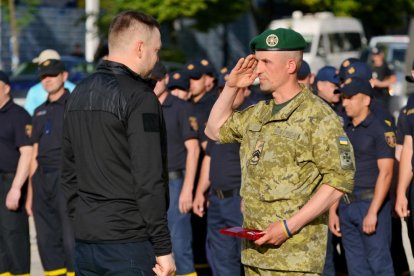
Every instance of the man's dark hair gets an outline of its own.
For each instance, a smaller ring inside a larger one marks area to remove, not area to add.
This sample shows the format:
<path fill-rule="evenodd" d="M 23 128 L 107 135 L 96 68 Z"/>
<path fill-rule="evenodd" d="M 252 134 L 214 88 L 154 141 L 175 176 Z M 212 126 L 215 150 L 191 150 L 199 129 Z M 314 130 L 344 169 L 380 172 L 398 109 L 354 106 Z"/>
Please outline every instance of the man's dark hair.
<path fill-rule="evenodd" d="M 110 25 L 109 30 L 109 45 L 112 39 L 116 39 L 117 35 L 130 28 L 132 24 L 139 22 L 147 26 L 151 30 L 155 28 L 160 29 L 160 25 L 156 19 L 151 16 L 139 11 L 124 11 L 115 16 Z"/>

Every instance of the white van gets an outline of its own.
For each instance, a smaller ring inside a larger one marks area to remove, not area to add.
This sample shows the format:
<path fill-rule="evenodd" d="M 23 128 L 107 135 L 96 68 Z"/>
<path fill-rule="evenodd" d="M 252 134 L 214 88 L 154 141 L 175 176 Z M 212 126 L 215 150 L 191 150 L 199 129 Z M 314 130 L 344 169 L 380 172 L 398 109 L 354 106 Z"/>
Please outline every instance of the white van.
<path fill-rule="evenodd" d="M 308 44 L 304 52 L 304 58 L 309 64 L 312 71 L 316 73 L 320 68 L 326 65 L 331 65 L 338 68 L 343 60 L 350 57 L 359 57 L 360 52 L 366 45 L 366 39 L 362 25 L 358 19 L 346 17 L 336 17 L 330 12 L 321 12 L 313 14 L 303 15 L 301 11 L 296 11 L 292 14 L 292 18 L 286 19 L 273 20 L 268 27 L 271 29 L 282 28 L 290 28 L 302 34 Z"/>

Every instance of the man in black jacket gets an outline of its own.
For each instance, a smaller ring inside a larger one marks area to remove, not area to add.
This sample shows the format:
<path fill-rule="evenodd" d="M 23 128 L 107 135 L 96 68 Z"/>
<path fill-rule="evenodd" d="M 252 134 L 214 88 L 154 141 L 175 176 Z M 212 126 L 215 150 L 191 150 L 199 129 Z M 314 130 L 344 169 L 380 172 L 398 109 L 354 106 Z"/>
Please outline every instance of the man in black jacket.
<path fill-rule="evenodd" d="M 174 272 L 175 266 L 171 251 L 171 244 L 166 215 L 168 203 L 168 176 L 166 166 L 166 137 L 162 110 L 153 91 L 153 87 L 147 79 L 158 58 L 157 54 L 161 46 L 159 23 L 149 16 L 139 12 L 128 11 L 121 13 L 114 18 L 109 29 L 109 56 L 97 67 L 97 72 L 80 83 L 70 98 L 65 115 L 63 145 L 64 158 L 63 163 L 62 182 L 68 204 L 69 215 L 73 223 L 76 241 L 76 275 L 105 275 L 125 275 L 132 273 L 143 275 L 169 275 Z"/>

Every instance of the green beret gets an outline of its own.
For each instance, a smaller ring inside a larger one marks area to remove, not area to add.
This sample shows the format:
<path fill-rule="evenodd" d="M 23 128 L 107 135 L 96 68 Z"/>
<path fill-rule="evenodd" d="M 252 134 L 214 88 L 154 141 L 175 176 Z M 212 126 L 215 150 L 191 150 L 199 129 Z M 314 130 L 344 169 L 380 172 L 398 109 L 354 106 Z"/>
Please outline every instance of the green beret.
<path fill-rule="evenodd" d="M 254 38 L 250 41 L 250 49 L 253 51 L 293 51 L 304 50 L 306 47 L 306 42 L 301 34 L 291 29 L 280 28 L 273 30 L 269 29 L 263 32 L 259 35 Z"/>

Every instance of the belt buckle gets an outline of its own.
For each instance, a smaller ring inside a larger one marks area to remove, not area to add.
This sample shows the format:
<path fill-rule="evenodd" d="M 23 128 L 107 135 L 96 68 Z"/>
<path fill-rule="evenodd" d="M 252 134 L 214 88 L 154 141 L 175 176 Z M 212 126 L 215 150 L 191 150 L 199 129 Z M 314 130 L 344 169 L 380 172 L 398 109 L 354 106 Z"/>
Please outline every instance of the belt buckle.
<path fill-rule="evenodd" d="M 221 189 L 217 189 L 216 192 L 217 197 L 222 200 L 223 198 L 224 200 L 224 195 L 222 190 Z"/>
<path fill-rule="evenodd" d="M 348 194 L 344 194 L 343 199 L 346 204 L 350 204 L 351 202 L 349 198 Z"/>

